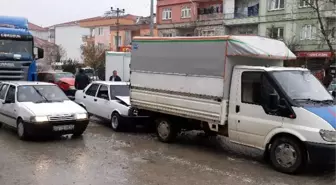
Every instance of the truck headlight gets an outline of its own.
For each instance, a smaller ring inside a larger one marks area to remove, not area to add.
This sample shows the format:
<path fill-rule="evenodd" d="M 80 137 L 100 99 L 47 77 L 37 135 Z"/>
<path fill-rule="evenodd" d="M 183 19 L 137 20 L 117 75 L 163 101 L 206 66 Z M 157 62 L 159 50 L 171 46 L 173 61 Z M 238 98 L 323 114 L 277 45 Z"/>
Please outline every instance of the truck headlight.
<path fill-rule="evenodd" d="M 88 118 L 87 113 L 78 113 L 80 114 L 76 114 L 75 117 L 77 119 L 87 119 Z"/>
<path fill-rule="evenodd" d="M 330 142 L 336 142 L 336 131 L 323 130 L 321 129 L 319 133 L 320 133 L 320 134 L 323 139 L 324 140 Z"/>
<path fill-rule="evenodd" d="M 30 118 L 31 122 L 48 122 L 49 120 L 47 116 L 33 116 Z"/>

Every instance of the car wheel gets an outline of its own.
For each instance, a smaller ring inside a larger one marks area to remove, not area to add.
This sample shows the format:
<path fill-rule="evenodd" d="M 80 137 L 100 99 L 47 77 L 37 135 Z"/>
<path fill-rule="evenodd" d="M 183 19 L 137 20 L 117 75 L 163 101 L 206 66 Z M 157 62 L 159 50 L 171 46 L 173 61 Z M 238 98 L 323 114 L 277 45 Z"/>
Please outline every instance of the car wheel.
<path fill-rule="evenodd" d="M 25 127 L 25 125 L 21 119 L 18 119 L 17 124 L 17 134 L 19 138 L 19 139 L 23 140 L 27 139 L 27 135 Z"/>
<path fill-rule="evenodd" d="M 306 151 L 299 141 L 296 139 L 289 137 L 281 137 L 279 138 L 278 138 L 272 143 L 270 151 L 270 160 L 272 165 L 276 170 L 284 173 L 293 174 L 300 172 L 303 168 L 307 162 L 307 155 Z"/>
<path fill-rule="evenodd" d="M 115 113 L 112 114 L 111 119 L 111 127 L 114 131 L 119 132 L 117 131 L 121 131 L 121 125 L 120 116 L 119 114 L 115 112 Z"/>
<path fill-rule="evenodd" d="M 178 131 L 176 127 L 167 119 L 158 119 L 156 122 L 156 131 L 158 138 L 161 142 L 169 143 L 174 141 L 175 140 L 178 133 Z"/>

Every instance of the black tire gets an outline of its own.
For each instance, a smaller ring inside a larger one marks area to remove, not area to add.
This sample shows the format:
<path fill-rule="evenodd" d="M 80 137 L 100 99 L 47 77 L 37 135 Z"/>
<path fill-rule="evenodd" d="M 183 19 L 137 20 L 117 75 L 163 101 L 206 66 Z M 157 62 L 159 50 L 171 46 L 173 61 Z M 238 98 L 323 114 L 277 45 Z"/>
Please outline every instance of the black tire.
<path fill-rule="evenodd" d="M 20 140 L 24 140 L 28 139 L 28 135 L 26 131 L 24 121 L 23 123 L 22 119 L 19 118 L 17 121 L 17 134 Z"/>
<path fill-rule="evenodd" d="M 270 154 L 269 152 L 270 157 L 270 161 L 272 165 L 275 169 L 276 170 L 283 173 L 291 174 L 295 174 L 301 172 L 306 165 L 307 163 L 307 153 L 305 149 L 299 140 L 292 137 L 280 137 L 275 139 L 273 143 L 271 145 Z M 280 163 L 286 163 L 287 161 L 287 165 Z M 281 156 L 283 157 L 281 160 Z"/>
<path fill-rule="evenodd" d="M 117 112 L 113 112 L 115 113 L 112 113 L 110 123 L 110 125 L 112 129 L 113 130 L 117 132 L 121 131 L 122 129 L 122 125 L 121 121 L 120 116 Z"/>
<path fill-rule="evenodd" d="M 178 131 L 177 127 L 170 122 L 170 120 L 163 118 L 156 120 L 156 133 L 159 140 L 160 141 L 166 143 L 170 143 L 174 141 L 175 141 L 176 137 L 177 137 Z M 165 132 L 167 132 L 168 133 L 164 133 L 164 132 L 162 129 L 165 129 Z"/>

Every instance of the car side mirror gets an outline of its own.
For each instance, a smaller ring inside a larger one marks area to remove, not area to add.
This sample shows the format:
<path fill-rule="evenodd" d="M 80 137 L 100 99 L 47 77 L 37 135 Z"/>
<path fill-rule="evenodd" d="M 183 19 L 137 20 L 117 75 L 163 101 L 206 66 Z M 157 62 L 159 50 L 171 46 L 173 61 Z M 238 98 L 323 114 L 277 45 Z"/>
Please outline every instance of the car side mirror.
<path fill-rule="evenodd" d="M 34 57 L 35 59 L 39 59 L 44 58 L 44 50 L 42 48 L 34 47 Z"/>
<path fill-rule="evenodd" d="M 268 100 L 269 105 L 268 107 L 272 110 L 277 110 L 279 106 L 279 99 L 277 94 L 270 94 L 269 97 L 269 102 Z"/>

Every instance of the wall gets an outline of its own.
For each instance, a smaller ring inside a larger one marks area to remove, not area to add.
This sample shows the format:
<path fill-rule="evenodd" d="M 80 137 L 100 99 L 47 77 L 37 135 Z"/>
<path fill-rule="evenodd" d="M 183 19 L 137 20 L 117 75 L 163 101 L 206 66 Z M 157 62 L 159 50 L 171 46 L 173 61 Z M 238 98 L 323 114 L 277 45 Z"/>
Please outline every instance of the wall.
<path fill-rule="evenodd" d="M 140 30 L 140 36 L 146 36 L 150 35 L 150 29 L 148 28 L 143 28 L 141 29 Z M 156 29 L 153 30 L 154 36 L 158 36 L 158 30 Z"/>
<path fill-rule="evenodd" d="M 163 6 L 159 6 L 157 9 L 157 14 L 156 21 L 157 19 L 157 24 L 165 24 L 178 23 L 182 23 L 186 22 L 195 21 L 197 20 L 197 3 L 182 3 L 184 4 L 169 5 Z M 172 19 L 168 20 L 162 20 L 162 13 L 164 8 L 171 8 L 172 10 Z M 187 6 L 191 8 L 191 18 L 181 18 L 181 9 L 186 6 Z"/>
<path fill-rule="evenodd" d="M 66 58 L 70 58 L 82 62 L 81 56 L 81 52 L 80 48 L 83 43 L 82 38 L 83 35 L 88 35 L 91 31 L 87 28 L 82 28 L 76 25 L 77 26 L 57 27 L 55 29 L 55 43 L 63 47 L 67 53 L 67 54 Z"/>
<path fill-rule="evenodd" d="M 30 31 L 34 37 L 37 37 L 44 40 L 48 40 L 49 33 L 47 32 L 49 31 L 41 31 L 43 32 L 39 31 L 30 30 Z"/>
<path fill-rule="evenodd" d="M 102 28 L 103 28 L 103 35 L 101 35 L 97 34 L 99 33 L 98 31 L 100 27 L 98 27 L 97 26 L 94 30 L 94 34 L 95 44 L 97 45 L 98 43 L 103 44 L 107 47 L 111 46 L 110 45 L 110 28 L 109 26 L 105 26 L 105 27 L 101 27 Z"/>

